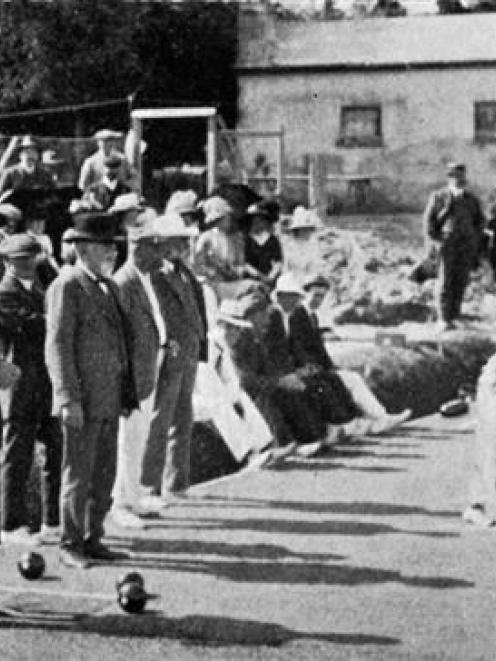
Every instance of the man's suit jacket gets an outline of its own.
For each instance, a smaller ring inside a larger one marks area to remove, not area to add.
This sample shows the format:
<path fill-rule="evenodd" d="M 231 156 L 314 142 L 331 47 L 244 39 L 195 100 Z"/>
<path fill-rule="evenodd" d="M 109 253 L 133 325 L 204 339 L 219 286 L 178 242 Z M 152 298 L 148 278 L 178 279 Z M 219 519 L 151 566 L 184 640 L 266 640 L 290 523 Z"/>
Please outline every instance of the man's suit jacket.
<path fill-rule="evenodd" d="M 52 175 L 42 166 L 37 164 L 33 172 L 28 172 L 19 164 L 15 164 L 9 168 L 5 169 L 0 179 L 0 193 L 10 190 L 40 188 L 49 189 L 55 187 L 55 182 Z"/>
<path fill-rule="evenodd" d="M 155 378 L 157 358 L 160 347 L 158 330 L 155 322 L 151 305 L 147 294 L 141 282 L 135 267 L 130 262 L 126 262 L 113 276 L 119 290 L 122 305 L 129 321 L 132 345 L 132 362 L 138 400 L 144 400 L 151 394 L 155 387 Z"/>
<path fill-rule="evenodd" d="M 327 352 L 318 328 L 314 325 L 308 312 L 303 305 L 298 305 L 289 317 L 289 336 L 290 350 L 297 368 L 310 364 L 316 365 L 325 370 L 330 369 L 334 367 L 333 363 Z"/>
<path fill-rule="evenodd" d="M 104 293 L 98 284 L 79 266 L 65 266 L 47 290 L 47 335 L 45 349 L 46 361 L 53 386 L 54 400 L 54 413 L 59 414 L 63 406 L 70 403 L 81 403 L 86 419 L 115 419 L 123 409 L 130 410 L 136 407 L 137 403 L 130 361 L 129 338 L 125 315 L 118 302 L 119 294 L 115 283 L 107 279 L 108 294 Z"/>
<path fill-rule="evenodd" d="M 208 327 L 205 302 L 202 287 L 191 270 L 179 261 L 175 263 L 177 271 L 184 276 L 185 282 L 189 284 L 199 313 L 201 327 L 196 330 L 192 328 L 191 319 L 191 310 L 187 309 L 188 302 L 184 298 L 183 292 L 176 284 L 176 278 L 162 271 L 152 274 L 152 278 L 166 323 L 168 336 L 167 343 L 168 348 L 167 359 L 170 369 L 187 358 L 204 362 L 208 362 L 208 341 L 207 337 Z M 199 345 L 198 356 L 184 356 L 182 349 L 189 347 L 193 334 L 198 334 L 198 341 Z M 173 346 L 178 347 L 178 352 L 173 350 Z"/>
<path fill-rule="evenodd" d="M 2 414 L 5 419 L 14 417 L 32 419 L 35 414 L 49 414 L 51 405 L 51 386 L 44 360 L 45 322 L 44 313 L 44 294 L 35 284 L 29 292 L 14 276 L 6 273 L 0 284 L 0 337 L 4 355 L 21 369 L 21 376 L 11 389 L 0 391 Z"/>

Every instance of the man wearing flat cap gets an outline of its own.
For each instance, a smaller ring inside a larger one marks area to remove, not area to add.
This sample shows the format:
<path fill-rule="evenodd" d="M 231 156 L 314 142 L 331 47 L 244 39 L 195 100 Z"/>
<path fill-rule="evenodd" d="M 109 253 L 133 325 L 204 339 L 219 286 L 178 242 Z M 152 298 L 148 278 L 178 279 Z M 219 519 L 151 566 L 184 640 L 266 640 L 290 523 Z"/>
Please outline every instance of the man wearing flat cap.
<path fill-rule="evenodd" d="M 101 182 L 105 175 L 105 159 L 115 154 L 119 159 L 117 177 L 121 183 L 126 184 L 129 190 L 132 187 L 133 175 L 131 168 L 124 155 L 117 148 L 117 142 L 122 135 L 121 133 L 108 129 L 101 129 L 94 134 L 94 138 L 97 144 L 97 151 L 86 158 L 82 165 L 78 185 L 81 191 L 85 191 L 91 186 Z"/>
<path fill-rule="evenodd" d="M 35 281 L 36 259 L 40 251 L 39 243 L 34 237 L 21 233 L 5 238 L 0 247 L 0 252 L 6 264 L 6 270 L 0 286 L 0 354 L 3 359 L 8 359 L 20 369 L 20 377 L 11 389 L 0 390 L 0 403 L 3 421 L 1 473 L 0 477 L 2 510 L 2 544 L 9 543 L 35 545 L 37 541 L 28 528 L 28 513 L 26 507 L 26 489 L 33 458 L 35 439 L 43 444 L 42 489 L 42 534 L 48 536 L 58 534 L 61 448 L 62 444 L 60 425 L 58 419 L 52 416 L 51 386 L 44 359 L 45 325 L 43 292 Z"/>
<path fill-rule="evenodd" d="M 438 328 L 440 332 L 455 328 L 455 321 L 459 316 L 465 290 L 468 283 L 470 271 L 476 267 L 483 237 L 485 221 L 478 198 L 467 188 L 466 166 L 459 163 L 449 163 L 447 170 L 447 185 L 431 195 L 424 214 L 424 224 L 428 242 L 439 251 L 438 300 Z"/>
<path fill-rule="evenodd" d="M 5 169 L 0 179 L 0 194 L 10 190 L 29 189 L 50 189 L 55 187 L 55 180 L 51 173 L 39 163 L 39 147 L 35 140 L 30 136 L 25 136 L 22 140 L 19 149 L 19 162 L 12 166 Z"/>
<path fill-rule="evenodd" d="M 115 220 L 106 213 L 79 213 L 74 218 L 74 227 L 65 238 L 74 244 L 77 259 L 75 266 L 66 266 L 47 290 L 47 334 L 45 354 L 54 394 L 54 413 L 60 417 L 64 436 L 62 467 L 61 510 L 61 561 L 69 567 L 85 569 L 92 560 L 113 560 L 120 556 L 102 543 L 104 519 L 111 506 L 111 493 L 115 477 L 119 415 L 130 413 L 137 405 L 131 362 L 131 350 L 127 319 L 119 301 L 119 292 L 114 282 L 105 276 L 113 269 L 116 254 L 115 243 L 119 238 L 115 230 Z"/>

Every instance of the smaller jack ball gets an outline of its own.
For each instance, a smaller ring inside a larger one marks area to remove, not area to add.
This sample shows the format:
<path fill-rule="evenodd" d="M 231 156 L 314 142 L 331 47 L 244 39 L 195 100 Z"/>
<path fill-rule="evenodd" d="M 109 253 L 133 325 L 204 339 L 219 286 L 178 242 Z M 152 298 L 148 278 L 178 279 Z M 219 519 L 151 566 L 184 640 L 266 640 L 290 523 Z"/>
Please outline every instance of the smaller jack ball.
<path fill-rule="evenodd" d="M 135 582 L 127 582 L 122 585 L 118 592 L 118 603 L 124 611 L 135 614 L 140 613 L 144 610 L 148 597 L 148 595 L 140 584 Z"/>
<path fill-rule="evenodd" d="M 136 583 L 140 585 L 144 590 L 144 579 L 142 575 L 138 572 L 127 572 L 119 577 L 116 582 L 116 589 L 118 590 L 126 583 Z"/>
<path fill-rule="evenodd" d="M 43 574 L 45 570 L 45 560 L 41 554 L 33 552 L 28 552 L 21 556 L 17 563 L 18 570 L 23 577 L 29 580 L 39 579 Z"/>

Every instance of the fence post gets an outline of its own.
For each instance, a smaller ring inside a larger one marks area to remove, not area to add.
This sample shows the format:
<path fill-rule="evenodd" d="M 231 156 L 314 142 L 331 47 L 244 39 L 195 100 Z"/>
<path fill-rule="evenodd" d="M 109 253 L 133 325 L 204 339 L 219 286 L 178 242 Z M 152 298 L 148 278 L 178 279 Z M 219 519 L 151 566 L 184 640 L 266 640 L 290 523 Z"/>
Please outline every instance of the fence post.
<path fill-rule="evenodd" d="M 284 128 L 285 127 L 281 126 L 278 141 L 277 168 L 277 186 L 276 193 L 281 196 L 284 182 L 284 160 L 285 156 L 284 151 Z"/>

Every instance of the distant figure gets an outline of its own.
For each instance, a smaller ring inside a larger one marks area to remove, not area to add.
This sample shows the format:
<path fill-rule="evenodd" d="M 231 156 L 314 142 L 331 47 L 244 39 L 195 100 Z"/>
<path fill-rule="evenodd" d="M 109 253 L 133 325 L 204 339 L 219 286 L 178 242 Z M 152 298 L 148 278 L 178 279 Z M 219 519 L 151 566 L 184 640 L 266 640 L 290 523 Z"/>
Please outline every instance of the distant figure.
<path fill-rule="evenodd" d="M 58 184 L 59 182 L 61 167 L 65 162 L 63 159 L 57 158 L 57 155 L 55 151 L 51 149 L 49 149 L 42 152 L 41 162 L 46 171 L 51 174 L 51 176 L 55 184 Z"/>
<path fill-rule="evenodd" d="M 106 158 L 112 155 L 115 155 L 120 158 L 120 163 L 117 177 L 120 182 L 127 185 L 129 189 L 132 188 L 133 178 L 133 173 L 124 155 L 117 150 L 117 140 L 123 135 L 119 132 L 113 131 L 109 129 L 103 129 L 96 132 L 94 135 L 98 147 L 97 151 L 85 159 L 82 165 L 78 185 L 81 191 L 86 191 L 89 187 L 102 181 L 105 175 L 104 163 Z"/>
<path fill-rule="evenodd" d="M 439 251 L 438 316 L 438 330 L 442 332 L 455 328 L 455 320 L 459 317 L 464 294 L 469 278 L 470 271 L 476 267 L 483 237 L 485 221 L 478 198 L 467 189 L 466 166 L 459 163 L 451 163 L 447 170 L 447 186 L 431 195 L 424 214 L 424 222 L 427 239 L 435 244 Z"/>
<path fill-rule="evenodd" d="M 287 227 L 287 236 L 284 242 L 284 270 L 290 271 L 300 280 L 310 273 L 321 270 L 320 265 L 321 258 L 319 252 L 319 243 L 317 234 L 317 230 L 321 225 L 320 219 L 314 211 L 307 209 L 302 206 L 297 206 L 294 211 Z"/>
<path fill-rule="evenodd" d="M 0 178 L 0 194 L 10 190 L 29 189 L 38 188 L 49 189 L 55 187 L 55 181 L 52 174 L 39 162 L 39 147 L 35 140 L 30 136 L 25 136 L 22 140 L 19 150 L 19 162 L 5 170 Z"/>
<path fill-rule="evenodd" d="M 114 153 L 103 159 L 102 177 L 99 181 L 88 186 L 83 194 L 83 198 L 96 208 L 105 211 L 112 207 L 118 197 L 130 192 L 129 186 L 122 182 L 119 178 L 122 166 L 122 158 L 118 155 Z"/>

